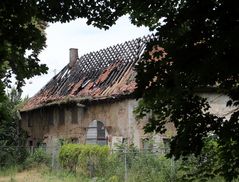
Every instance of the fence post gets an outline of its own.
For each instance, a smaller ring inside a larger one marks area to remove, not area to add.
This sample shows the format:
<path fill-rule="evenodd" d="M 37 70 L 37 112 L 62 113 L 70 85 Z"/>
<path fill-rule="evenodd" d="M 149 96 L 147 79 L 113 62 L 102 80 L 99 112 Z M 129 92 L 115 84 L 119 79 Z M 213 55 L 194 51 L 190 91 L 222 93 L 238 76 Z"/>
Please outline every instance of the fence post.
<path fill-rule="evenodd" d="M 125 171 L 125 176 L 123 177 L 125 177 L 124 181 L 127 182 L 128 181 L 128 177 L 127 164 L 127 150 L 125 146 L 124 153 L 124 157 Z"/>
<path fill-rule="evenodd" d="M 171 179 L 175 174 L 175 163 L 174 158 L 173 156 L 170 160 L 171 165 L 170 163 L 171 169 L 170 168 L 171 175 Z"/>
<path fill-rule="evenodd" d="M 56 154 L 54 148 L 52 151 L 51 161 L 52 159 L 51 163 L 52 161 L 51 165 L 51 168 L 54 169 L 55 165 L 55 158 Z"/>

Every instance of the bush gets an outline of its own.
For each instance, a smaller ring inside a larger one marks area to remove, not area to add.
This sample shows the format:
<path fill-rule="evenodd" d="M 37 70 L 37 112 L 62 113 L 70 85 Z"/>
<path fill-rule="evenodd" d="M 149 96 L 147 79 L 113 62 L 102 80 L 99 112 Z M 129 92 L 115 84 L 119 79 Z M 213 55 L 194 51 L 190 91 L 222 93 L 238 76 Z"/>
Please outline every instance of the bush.
<path fill-rule="evenodd" d="M 192 155 L 183 160 L 180 167 L 180 171 L 182 172 L 181 180 L 184 181 L 192 181 L 196 180 L 201 181 L 207 181 L 210 179 L 218 178 L 220 174 L 218 172 L 220 167 L 221 167 L 219 154 L 219 150 L 217 142 L 215 139 L 208 139 L 204 141 L 204 146 L 200 155 L 196 156 Z"/>
<path fill-rule="evenodd" d="M 7 167 L 14 166 L 20 164 L 22 164 L 26 159 L 28 155 L 28 154 L 27 150 L 23 147 L 17 147 L 11 146 L 5 147 L 5 146 L 1 148 L 0 155 L 0 167 Z"/>
<path fill-rule="evenodd" d="M 76 165 L 78 164 L 78 160 L 80 153 L 82 149 L 82 145 L 76 144 L 65 144 L 61 147 L 59 155 L 59 160 L 63 168 L 64 168 L 70 171 L 71 172 L 75 172 L 76 170 Z"/>
<path fill-rule="evenodd" d="M 107 157 L 109 153 L 109 149 L 107 146 L 91 145 L 71 144 L 66 144 L 61 147 L 59 155 L 59 160 L 63 168 L 67 169 L 71 172 L 76 172 L 76 168 L 78 167 L 79 171 L 84 174 L 90 176 L 94 176 L 97 174 L 101 174 L 101 176 L 104 172 L 104 166 L 107 160 Z"/>
<path fill-rule="evenodd" d="M 47 165 L 47 166 L 49 165 L 51 160 L 49 159 L 51 159 L 49 153 L 48 155 L 44 148 L 39 148 L 37 149 L 30 155 L 29 156 L 26 160 L 24 164 L 24 166 L 25 168 L 34 167 L 41 165 Z"/>
<path fill-rule="evenodd" d="M 168 159 L 160 154 L 141 152 L 133 147 L 130 147 L 123 151 L 123 149 L 109 155 L 109 148 L 106 146 L 73 144 L 66 144 L 61 147 L 59 158 L 63 168 L 69 171 L 74 172 L 78 175 L 87 179 L 91 179 L 88 177 L 95 177 L 94 180 L 99 181 L 119 182 L 124 181 L 127 177 L 127 181 L 132 181 L 143 182 L 147 181 L 158 182 L 156 181 L 165 182 L 188 181 L 219 181 L 224 180 L 216 172 L 218 166 L 217 146 L 214 141 L 209 141 L 200 156 L 192 156 L 185 160 L 179 159 L 181 160 L 174 161 L 174 159 Z"/>
<path fill-rule="evenodd" d="M 90 145 L 83 145 L 82 150 L 80 153 L 79 158 L 79 166 L 82 171 L 85 174 L 92 177 L 93 176 L 104 176 L 105 172 L 105 168 L 107 164 L 107 158 L 109 154 L 109 148 L 108 146 Z"/>

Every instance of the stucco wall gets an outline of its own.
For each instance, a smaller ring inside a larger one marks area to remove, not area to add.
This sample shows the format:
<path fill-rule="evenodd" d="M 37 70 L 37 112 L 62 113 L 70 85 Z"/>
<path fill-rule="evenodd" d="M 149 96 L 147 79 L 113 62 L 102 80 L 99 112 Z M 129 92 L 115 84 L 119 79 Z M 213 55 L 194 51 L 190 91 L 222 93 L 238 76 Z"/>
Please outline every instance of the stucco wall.
<path fill-rule="evenodd" d="M 235 107 L 226 107 L 227 102 L 229 101 L 229 97 L 225 95 L 221 94 L 211 93 L 204 93 L 202 94 L 198 94 L 202 97 L 207 98 L 208 101 L 211 108 L 209 109 L 210 113 L 214 114 L 221 117 L 226 117 L 224 118 L 229 119 L 231 115 L 232 111 L 236 109 Z"/>
<path fill-rule="evenodd" d="M 37 141 L 42 139 L 49 146 L 54 146 L 57 139 L 71 139 L 78 140 L 79 143 L 85 143 L 87 129 L 89 125 L 92 121 L 97 120 L 103 122 L 107 131 L 109 140 L 109 145 L 111 145 L 112 137 L 116 137 L 116 136 L 125 138 L 129 142 L 133 142 L 136 146 L 140 147 L 141 143 L 141 139 L 144 134 L 142 130 L 142 124 L 138 126 L 138 123 L 135 119 L 133 112 L 134 107 L 137 105 L 137 101 L 131 99 L 110 103 L 99 103 L 85 107 L 70 106 L 60 108 L 59 106 L 48 108 L 53 114 L 52 118 L 53 122 L 47 121 L 46 117 L 41 115 L 46 111 L 42 110 L 43 111 L 38 110 L 32 113 L 28 113 L 22 114 L 22 127 L 27 130 L 30 136 L 29 140 L 34 140 L 34 146 L 37 142 Z M 77 107 L 77 123 L 72 123 L 72 110 Z M 64 111 L 65 115 L 64 119 L 60 118 L 61 116 L 60 112 Z M 28 123 L 29 119 L 33 126 L 28 127 Z"/>
<path fill-rule="evenodd" d="M 97 103 L 85 107 L 69 106 L 58 106 L 40 109 L 29 113 L 21 113 L 22 117 L 21 125 L 29 134 L 29 141 L 32 141 L 32 145 L 36 145 L 38 141 L 42 141 L 46 143 L 48 147 L 54 147 L 59 139 L 72 139 L 80 143 L 85 143 L 87 130 L 91 122 L 95 120 L 103 122 L 107 131 L 108 144 L 112 147 L 112 137 L 125 138 L 129 143 L 133 143 L 140 148 L 143 148 L 142 144 L 142 140 L 149 137 L 149 134 L 144 134 L 143 127 L 147 120 L 147 118 L 137 121 L 133 112 L 134 109 L 137 105 L 137 101 L 132 99 L 125 100 L 111 103 Z M 229 108 L 225 106 L 229 98 L 224 95 L 212 93 L 199 94 L 205 98 L 207 98 L 211 107 L 210 111 L 215 115 L 229 117 L 231 112 L 235 108 Z M 177 132 L 172 124 L 166 124 L 167 131 L 165 134 L 158 137 L 153 137 L 157 144 L 158 143 L 162 142 L 162 138 L 172 137 Z M 72 120 L 72 113 L 77 115 L 77 120 L 75 124 Z M 64 110 L 64 119 L 62 113 Z"/>

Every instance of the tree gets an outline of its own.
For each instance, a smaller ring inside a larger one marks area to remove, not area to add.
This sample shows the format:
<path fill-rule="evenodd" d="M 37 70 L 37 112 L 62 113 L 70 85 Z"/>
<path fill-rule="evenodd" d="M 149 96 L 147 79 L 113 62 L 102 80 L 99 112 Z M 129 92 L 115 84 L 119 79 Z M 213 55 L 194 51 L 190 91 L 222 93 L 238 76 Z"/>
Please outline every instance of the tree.
<path fill-rule="evenodd" d="M 164 124 L 172 121 L 177 129 L 177 135 L 172 138 L 170 156 L 174 156 L 177 158 L 191 154 L 199 155 L 202 149 L 204 139 L 213 134 L 217 136 L 222 166 L 218 171 L 230 181 L 234 177 L 238 176 L 238 168 L 239 156 L 237 151 L 239 146 L 238 133 L 239 129 L 238 116 L 239 112 L 238 109 L 232 114 L 230 119 L 220 118 L 209 113 L 209 106 L 207 100 L 195 94 L 201 88 L 213 87 L 215 91 L 219 91 L 227 95 L 231 98 L 227 105 L 233 105 L 238 108 L 239 90 L 238 83 L 239 79 L 238 62 L 239 55 L 237 50 L 239 47 L 238 41 L 239 37 L 237 33 L 239 29 L 239 15 L 238 2 L 214 1 L 188 1 L 175 2 L 165 10 L 164 19 L 164 24 L 157 27 L 156 38 L 148 46 L 148 51 L 144 56 L 144 61 L 140 63 L 137 69 L 138 74 L 137 78 L 138 88 L 137 92 L 138 97 L 143 96 L 143 98 L 138 109 L 139 116 L 144 116 L 147 112 L 152 111 L 153 117 L 150 123 L 145 127 L 146 131 L 151 131 L 155 130 L 162 133 L 165 131 Z M 164 52 L 156 52 L 153 56 L 149 53 L 154 47 L 154 45 L 159 45 L 163 47 L 167 53 L 166 57 L 160 61 L 153 61 L 152 57 L 160 57 Z M 165 4 L 170 3 L 170 1 L 165 1 Z"/>
<path fill-rule="evenodd" d="M 106 28 L 112 25 L 117 18 L 122 15 L 121 10 L 121 5 L 117 4 L 116 5 L 111 1 L 107 1 L 99 0 L 101 1 L 89 0 L 85 1 L 65 0 L 54 0 L 48 1 L 36 0 L 32 1 L 24 0 L 20 1 L 16 0 L 2 0 L 0 3 L 0 75 L 0 97 L 4 97 L 4 89 L 6 86 L 10 86 L 12 76 L 16 77 L 17 87 L 19 90 L 24 84 L 24 79 L 28 79 L 36 75 L 39 75 L 47 72 L 47 65 L 39 63 L 38 55 L 46 46 L 45 42 L 46 38 L 44 31 L 48 23 L 53 23 L 58 21 L 65 22 L 81 17 L 82 18 L 88 18 L 87 24 L 92 24 L 101 28 Z M 100 17 L 107 17 L 105 19 Z M 108 21 L 109 19 L 113 21 Z"/>
<path fill-rule="evenodd" d="M 229 182 L 234 177 L 238 176 L 239 152 L 239 127 L 238 118 L 239 112 L 238 108 L 239 102 L 239 75 L 238 71 L 239 45 L 239 1 L 213 0 L 153 0 L 149 1 L 137 0 L 93 0 L 77 1 L 73 0 L 67 1 L 62 0 L 40 1 L 22 1 L 11 0 L 0 2 L 0 20 L 1 24 L 0 33 L 1 42 L 0 47 L 0 79 L 8 78 L 11 73 L 16 74 L 19 84 L 23 83 L 24 78 L 28 78 L 34 75 L 46 72 L 46 65 L 39 65 L 37 55 L 45 45 L 45 37 L 41 30 L 43 22 L 69 21 L 79 17 L 87 19 L 87 23 L 98 27 L 108 29 L 122 15 L 129 14 L 132 23 L 138 26 L 144 25 L 157 32 L 154 39 L 147 46 L 143 61 L 137 65 L 137 88 L 136 93 L 137 97 L 142 99 L 137 110 L 140 116 L 144 116 L 147 112 L 152 112 L 152 117 L 145 129 L 149 131 L 165 132 L 164 123 L 173 122 L 177 130 L 177 135 L 172 138 L 170 155 L 177 158 L 191 154 L 199 155 L 203 146 L 203 140 L 210 135 L 216 135 L 221 159 L 223 165 L 219 170 Z M 195 94 L 200 88 L 211 87 L 229 96 L 228 106 L 232 105 L 238 107 L 228 120 L 224 118 L 220 118 L 209 113 L 208 101 Z M 33 51 L 29 58 L 25 58 L 25 53 L 28 49 Z M 161 46 L 165 50 L 152 51 L 157 46 Z M 2 91 L 4 87 L 1 82 L 0 86 Z"/>
<path fill-rule="evenodd" d="M 1 148 L 0 153 L 0 167 L 19 163 L 23 162 L 27 155 L 27 151 L 25 147 L 26 139 L 27 135 L 25 131 L 19 127 L 20 116 L 18 112 L 18 106 L 23 102 L 20 98 L 20 96 L 16 89 L 11 89 L 11 90 L 8 94 L 3 97 L 0 103 L 0 144 Z"/>
<path fill-rule="evenodd" d="M 204 1 L 200 0 L 196 1 L 184 0 L 186 1 L 163 1 L 169 6 L 165 9 L 160 7 L 164 24 L 159 25 L 155 24 L 157 32 L 156 37 L 147 47 L 148 52 L 144 54 L 144 59 L 137 67 L 137 80 L 138 86 L 137 93 L 138 97 L 144 97 L 137 109 L 139 116 L 143 116 L 150 111 L 153 113 L 150 123 L 145 127 L 146 131 L 151 131 L 155 130 L 161 133 L 165 132 L 164 124 L 168 122 L 173 122 L 177 130 L 177 134 L 172 139 L 171 144 L 171 148 L 169 156 L 175 156 L 176 159 L 191 154 L 199 155 L 203 147 L 204 139 L 211 135 L 216 135 L 222 164 L 218 173 L 224 176 L 229 181 L 238 176 L 239 153 L 237 152 L 239 148 L 239 140 L 238 136 L 239 130 L 239 111 L 238 107 L 239 103 L 239 57 L 238 50 L 239 46 L 238 42 L 239 38 L 238 32 L 239 28 L 239 13 L 238 2 L 221 1 L 216 0 Z M 236 107 L 235 111 L 229 119 L 217 117 L 209 112 L 209 105 L 207 100 L 195 94 L 203 88 L 209 87 L 213 88 L 216 92 L 220 92 L 229 96 L 228 106 L 232 105 Z M 151 51 L 155 48 L 155 44 L 162 46 L 167 54 L 161 61 L 153 61 L 157 58 L 164 56 L 164 51 L 156 51 L 153 56 Z"/>

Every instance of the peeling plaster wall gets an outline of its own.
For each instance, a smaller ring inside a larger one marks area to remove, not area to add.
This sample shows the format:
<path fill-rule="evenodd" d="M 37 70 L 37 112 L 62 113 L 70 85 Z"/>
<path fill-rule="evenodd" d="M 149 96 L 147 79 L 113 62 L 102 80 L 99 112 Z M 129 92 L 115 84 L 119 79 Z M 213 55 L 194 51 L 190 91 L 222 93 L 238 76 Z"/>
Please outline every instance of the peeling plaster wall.
<path fill-rule="evenodd" d="M 128 118 L 129 124 L 128 122 L 129 130 L 129 135 L 131 136 L 131 140 L 137 147 L 142 149 L 144 148 L 142 139 L 143 140 L 146 139 L 152 139 L 152 140 L 154 144 L 153 148 L 157 148 L 163 143 L 163 139 L 165 138 L 169 138 L 176 134 L 176 130 L 173 124 L 174 123 L 167 123 L 165 127 L 166 127 L 167 131 L 166 130 L 165 134 L 148 133 L 146 134 L 143 129 L 144 125 L 147 123 L 149 118 L 147 117 L 144 118 L 139 120 L 136 120 L 135 115 L 133 112 L 134 108 L 136 108 L 138 104 L 138 101 L 134 100 L 129 100 L 128 103 L 128 109 L 129 113 Z"/>
<path fill-rule="evenodd" d="M 126 100 L 111 103 L 99 103 L 85 107 L 85 108 L 74 106 L 69 107 L 65 106 L 66 107 L 61 106 L 61 108 L 58 106 L 51 108 L 53 115 L 53 124 L 51 125 L 46 121 L 45 121 L 41 115 L 41 111 L 38 110 L 34 112 L 35 114 L 31 118 L 32 113 L 22 113 L 22 128 L 26 129 L 30 136 L 29 140 L 33 140 L 37 141 L 42 139 L 49 146 L 53 146 L 57 139 L 77 139 L 81 143 L 85 143 L 86 135 L 87 128 L 92 121 L 97 120 L 103 122 L 108 134 L 111 138 L 115 136 L 122 137 L 128 140 L 131 144 L 132 141 L 135 145 L 140 147 L 142 129 L 135 119 L 133 112 L 134 107 L 137 105 L 137 101 L 130 99 Z M 77 107 L 77 123 L 72 123 L 72 110 Z M 30 119 L 32 126 L 28 128 L 28 120 Z M 59 114 L 64 110 L 64 118 L 59 118 L 63 115 Z M 109 145 L 111 145 L 110 141 L 109 139 Z M 34 142 L 34 146 L 35 144 L 38 142 Z"/>
<path fill-rule="evenodd" d="M 130 143 L 134 143 L 138 148 L 144 148 L 142 140 L 150 137 L 158 144 L 163 141 L 163 138 L 167 138 L 176 134 L 176 130 L 172 123 L 168 123 L 166 126 L 167 130 L 165 134 L 156 136 L 152 137 L 152 134 L 144 134 L 143 126 L 147 123 L 148 118 L 141 119 L 140 121 L 137 121 L 133 112 L 138 103 L 135 99 L 127 99 L 126 100 L 108 103 L 98 103 L 90 105 L 84 108 L 75 106 L 68 106 L 62 107 L 56 106 L 51 108 L 51 111 L 46 111 L 53 114 L 51 122 L 44 117 L 45 110 L 43 109 L 28 113 L 21 113 L 22 117 L 21 126 L 27 131 L 30 136 L 29 138 L 33 143 L 33 145 L 37 145 L 37 142 L 42 140 L 50 147 L 54 147 L 59 139 L 73 139 L 81 143 L 85 143 L 87 129 L 91 122 L 95 120 L 103 122 L 107 131 L 109 146 L 112 146 L 112 137 L 121 137 L 125 139 Z M 225 107 L 229 98 L 227 96 L 213 93 L 205 93 L 200 95 L 207 98 L 211 107 L 210 111 L 215 114 L 221 116 L 229 117 L 231 112 L 234 108 Z M 73 117 L 72 112 L 76 108 L 77 122 L 76 123 L 72 122 Z M 64 111 L 64 118 L 59 118 L 63 116 L 60 112 Z"/>
<path fill-rule="evenodd" d="M 204 93 L 202 94 L 198 94 L 202 97 L 207 99 L 211 108 L 209 109 L 210 113 L 214 114 L 221 117 L 226 117 L 224 118 L 229 119 L 231 115 L 231 113 L 237 108 L 235 107 L 226 107 L 227 102 L 229 101 L 229 97 L 225 95 L 221 94 L 209 93 Z"/>

